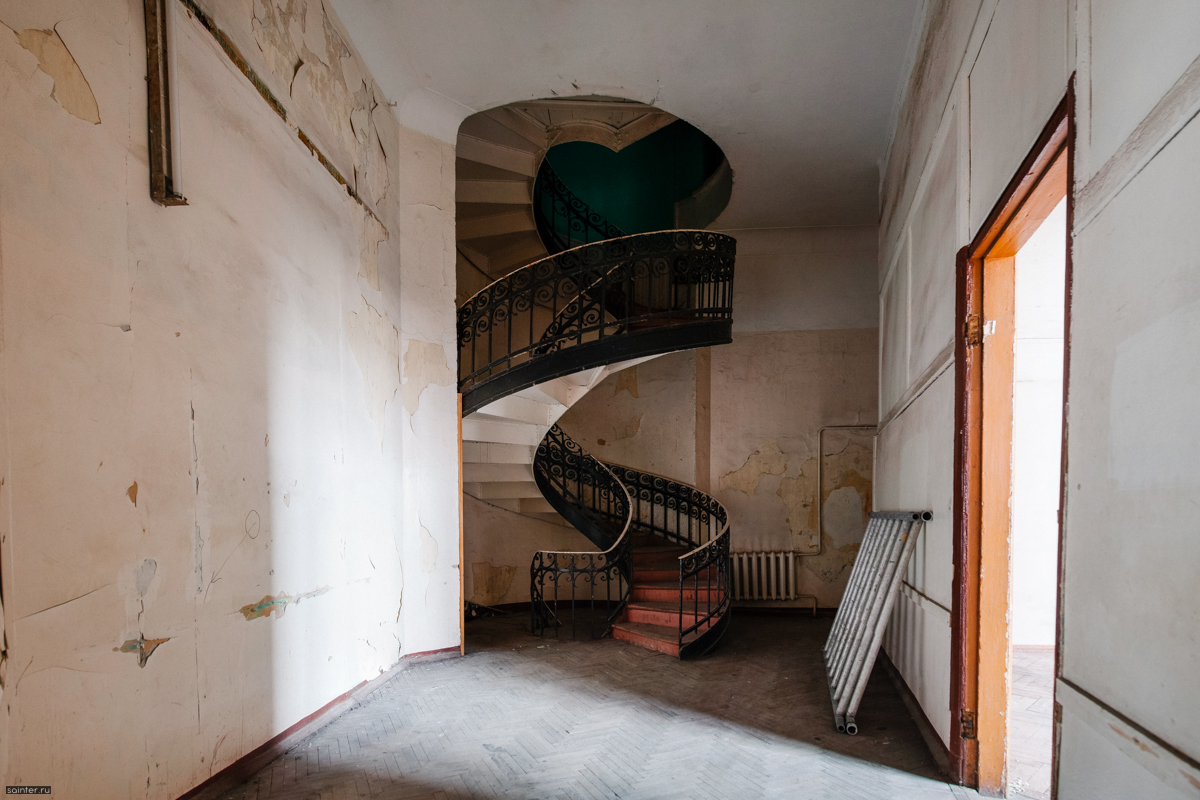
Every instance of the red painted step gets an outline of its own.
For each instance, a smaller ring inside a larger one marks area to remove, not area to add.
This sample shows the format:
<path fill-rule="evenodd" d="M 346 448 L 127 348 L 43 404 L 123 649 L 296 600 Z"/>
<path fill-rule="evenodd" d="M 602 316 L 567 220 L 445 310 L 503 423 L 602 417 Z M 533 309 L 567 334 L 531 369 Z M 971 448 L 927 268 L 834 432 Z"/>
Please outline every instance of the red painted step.
<path fill-rule="evenodd" d="M 630 599 L 634 601 L 670 601 L 679 602 L 681 593 L 678 581 L 670 582 L 641 582 L 636 580 L 631 590 Z M 682 591 L 685 607 L 690 603 L 699 602 L 702 606 L 710 600 L 714 603 L 718 601 L 720 595 L 716 586 L 709 588 L 702 583 L 699 588 L 685 586 Z"/>
<path fill-rule="evenodd" d="M 668 626 L 631 622 L 620 622 L 613 625 L 613 638 L 625 641 L 678 658 L 679 654 L 678 633 L 678 626 Z"/>
<path fill-rule="evenodd" d="M 679 602 L 675 601 L 631 601 L 626 607 L 624 621 L 673 627 L 678 631 L 680 616 Z M 698 616 L 692 609 L 685 608 L 683 613 L 684 625 L 689 626 L 695 623 L 706 612 L 703 608 Z"/>

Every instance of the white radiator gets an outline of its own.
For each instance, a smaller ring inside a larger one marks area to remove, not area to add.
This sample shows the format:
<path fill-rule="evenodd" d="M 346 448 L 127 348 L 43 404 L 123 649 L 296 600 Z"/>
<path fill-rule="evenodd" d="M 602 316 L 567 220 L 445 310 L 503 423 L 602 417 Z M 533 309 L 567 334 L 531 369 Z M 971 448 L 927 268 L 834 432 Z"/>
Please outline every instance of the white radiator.
<path fill-rule="evenodd" d="M 734 600 L 745 601 L 763 600 L 776 601 L 796 600 L 803 596 L 797 593 L 795 572 L 796 554 L 791 551 L 767 551 L 763 552 L 731 552 L 734 593 Z"/>

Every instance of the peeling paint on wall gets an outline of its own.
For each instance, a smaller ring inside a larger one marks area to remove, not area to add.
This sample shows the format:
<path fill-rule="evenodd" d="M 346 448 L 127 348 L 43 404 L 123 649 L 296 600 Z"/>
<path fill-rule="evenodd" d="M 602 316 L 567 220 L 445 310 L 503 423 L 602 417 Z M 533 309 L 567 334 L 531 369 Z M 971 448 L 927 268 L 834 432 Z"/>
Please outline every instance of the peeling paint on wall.
<path fill-rule="evenodd" d="M 375 422 L 381 447 L 385 437 L 385 405 L 393 399 L 400 386 L 399 359 L 399 334 L 387 318 L 368 303 L 362 297 L 360 311 L 347 314 L 347 333 L 350 346 L 363 374 L 365 400 L 371 419 Z"/>
<path fill-rule="evenodd" d="M 433 572 L 436 567 L 436 561 L 438 553 L 438 544 L 428 529 L 421 525 L 420 530 L 420 549 L 421 567 L 422 571 L 428 573 Z"/>
<path fill-rule="evenodd" d="M 488 561 L 471 563 L 472 587 L 471 602 L 487 606 L 493 606 L 499 604 L 508 592 L 516 575 L 517 567 L 508 565 L 494 566 Z"/>
<path fill-rule="evenodd" d="M 137 654 L 139 667 L 144 668 L 149 658 L 156 649 L 165 642 L 169 641 L 171 637 L 152 639 L 144 639 L 141 635 L 136 639 L 128 640 L 112 650 L 116 652 Z"/>
<path fill-rule="evenodd" d="M 337 152 L 344 153 L 352 163 L 344 165 L 356 192 L 377 206 L 389 188 L 386 158 L 373 116 L 380 105 L 369 81 L 330 20 L 320 0 L 253 0 L 250 27 L 269 70 L 286 84 L 289 96 L 302 108 L 310 112 L 319 133 Z"/>
<path fill-rule="evenodd" d="M 322 595 L 329 591 L 331 587 L 326 586 L 298 595 L 281 594 L 264 596 L 260 601 L 242 606 L 239 611 L 247 621 L 270 616 L 274 613 L 276 618 L 281 618 L 289 605 L 297 604 L 302 600 Z"/>
<path fill-rule="evenodd" d="M 99 125 L 101 121 L 97 101 L 85 76 L 56 30 L 27 29 L 16 33 L 18 43 L 37 58 L 39 70 L 51 78 L 54 84 L 50 96 L 67 112 L 84 121 Z"/>
<path fill-rule="evenodd" d="M 377 292 L 380 288 L 378 265 L 378 251 L 380 243 L 390 238 L 388 232 L 373 214 L 365 213 L 355 216 L 359 226 L 360 263 L 359 274 Z"/>
<path fill-rule="evenodd" d="M 740 491 L 747 495 L 754 495 L 763 475 L 782 475 L 787 470 L 787 456 L 780 448 L 778 440 L 770 440 L 756 449 L 746 460 L 740 468 L 721 476 L 719 484 L 721 489 L 730 488 Z"/>
<path fill-rule="evenodd" d="M 444 347 L 440 344 L 411 339 L 408 344 L 404 358 L 404 374 L 405 378 L 402 389 L 403 405 L 410 415 L 416 414 L 421 394 L 429 385 L 447 386 L 455 384 L 456 376 L 447 361 Z"/>
<path fill-rule="evenodd" d="M 793 538 L 793 548 L 800 550 L 814 550 L 819 542 L 816 536 L 817 518 L 817 508 L 815 500 L 816 482 L 816 458 L 811 458 L 802 464 L 796 477 L 782 477 L 776 494 L 783 502 L 787 510 L 786 520 Z"/>

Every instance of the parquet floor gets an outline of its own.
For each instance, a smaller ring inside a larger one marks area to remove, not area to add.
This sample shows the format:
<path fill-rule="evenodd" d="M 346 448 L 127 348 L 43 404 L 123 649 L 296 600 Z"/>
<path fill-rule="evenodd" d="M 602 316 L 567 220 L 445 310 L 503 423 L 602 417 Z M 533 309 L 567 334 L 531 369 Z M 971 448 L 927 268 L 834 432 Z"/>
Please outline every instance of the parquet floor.
<path fill-rule="evenodd" d="M 1009 797 L 1047 800 L 1050 796 L 1053 728 L 1054 649 L 1050 647 L 1028 647 L 1014 646 L 1012 657 L 1011 719 L 1009 735 Z"/>
<path fill-rule="evenodd" d="M 415 665 L 398 673 L 370 696 L 224 798 L 228 800 L 348 800 L 352 798 L 760 798 L 931 800 L 976 797 L 975 793 L 943 782 L 903 703 L 879 667 L 873 675 L 858 716 L 862 732 L 854 738 L 833 729 L 820 653 L 831 619 L 742 615 L 736 617 L 720 650 L 701 661 L 685 662 L 620 641 L 566 642 L 530 637 L 527 615 L 487 619 L 468 624 L 468 657 Z"/>

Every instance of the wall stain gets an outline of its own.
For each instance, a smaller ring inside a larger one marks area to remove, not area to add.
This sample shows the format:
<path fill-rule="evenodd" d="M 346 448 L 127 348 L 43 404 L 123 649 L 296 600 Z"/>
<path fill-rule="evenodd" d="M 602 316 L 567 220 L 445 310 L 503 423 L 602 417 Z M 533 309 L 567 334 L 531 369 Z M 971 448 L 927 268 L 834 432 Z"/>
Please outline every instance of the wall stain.
<path fill-rule="evenodd" d="M 815 501 L 815 484 L 816 458 L 810 458 L 801 465 L 799 472 L 795 477 L 782 477 L 776 494 L 783 502 L 787 511 L 786 521 L 795 540 L 801 543 L 801 549 L 814 549 L 817 543 L 815 534 L 817 525 L 817 507 Z"/>
<path fill-rule="evenodd" d="M 416 414 L 421 394 L 429 385 L 448 386 L 456 383 L 456 375 L 446 359 L 445 350 L 441 344 L 430 343 L 416 339 L 410 339 L 404 357 L 404 380 L 402 388 L 403 405 L 410 415 Z"/>
<path fill-rule="evenodd" d="M 273 613 L 276 618 L 281 618 L 290 604 L 297 604 L 302 600 L 322 595 L 330 591 L 330 587 L 325 586 L 305 593 L 294 595 L 285 594 L 264 596 L 260 601 L 240 607 L 239 611 L 247 621 L 264 617 L 270 617 Z"/>
<path fill-rule="evenodd" d="M 636 365 L 615 373 L 615 378 L 614 397 L 622 391 L 626 391 L 634 398 L 639 398 L 637 371 Z"/>
<path fill-rule="evenodd" d="M 722 475 L 719 481 L 719 489 L 733 488 L 749 496 L 754 495 L 763 475 L 781 475 L 787 470 L 787 456 L 780 448 L 778 440 L 770 440 L 757 448 L 738 469 Z"/>
<path fill-rule="evenodd" d="M 127 495 L 132 503 L 136 507 L 137 503 L 138 485 L 136 481 L 127 489 Z"/>
<path fill-rule="evenodd" d="M 489 562 L 484 561 L 471 563 L 472 587 L 471 602 L 486 606 L 495 606 L 501 602 L 510 589 L 518 567 L 508 565 L 494 566 Z"/>
<path fill-rule="evenodd" d="M 145 639 L 140 634 L 137 639 L 128 640 L 118 647 L 112 648 L 114 652 L 137 654 L 140 668 L 144 668 L 149 658 L 156 649 L 165 642 L 169 641 L 171 637 L 152 639 Z"/>
<path fill-rule="evenodd" d="M 101 121 L 97 101 L 85 76 L 56 30 L 27 29 L 16 33 L 18 43 L 37 58 L 39 70 L 51 78 L 54 84 L 50 96 L 67 112 L 84 121 L 99 125 Z"/>

